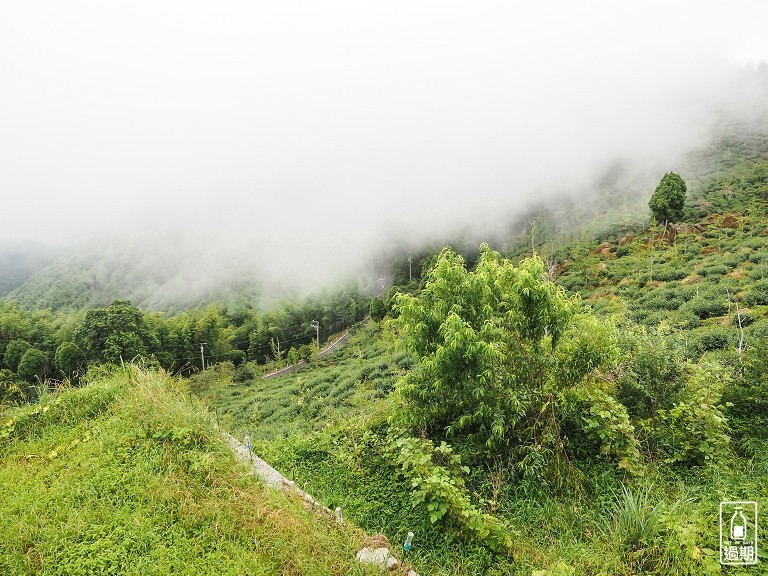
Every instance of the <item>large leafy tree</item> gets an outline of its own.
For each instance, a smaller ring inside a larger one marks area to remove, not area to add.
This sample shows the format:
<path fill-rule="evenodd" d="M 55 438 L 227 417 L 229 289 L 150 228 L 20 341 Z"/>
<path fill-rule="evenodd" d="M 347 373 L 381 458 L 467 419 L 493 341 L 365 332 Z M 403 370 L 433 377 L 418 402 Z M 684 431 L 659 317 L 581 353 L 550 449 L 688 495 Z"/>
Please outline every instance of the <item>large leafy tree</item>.
<path fill-rule="evenodd" d="M 18 366 L 17 373 L 20 378 L 28 382 L 43 381 L 47 372 L 48 366 L 48 360 L 44 352 L 34 348 L 30 348 L 24 352 Z"/>
<path fill-rule="evenodd" d="M 85 370 L 86 360 L 85 356 L 79 346 L 72 342 L 63 342 L 56 350 L 54 358 L 54 363 L 56 367 L 66 378 L 75 379 Z"/>
<path fill-rule="evenodd" d="M 567 460 L 563 428 L 569 404 L 577 403 L 585 409 L 573 416 L 583 436 L 593 435 L 602 452 L 620 457 L 627 467 L 638 459 L 632 430 L 624 407 L 587 377 L 598 369 L 611 366 L 618 354 L 610 328 L 589 314 L 578 314 L 578 298 L 567 296 L 562 288 L 547 280 L 544 263 L 535 255 L 516 266 L 483 244 L 477 268 L 468 272 L 462 257 L 445 248 L 427 273 L 421 295 L 399 295 L 396 308 L 400 315 L 397 321 L 405 347 L 416 356 L 416 367 L 397 384 L 406 406 L 401 418 L 406 425 L 433 438 L 452 437 L 475 446 L 488 455 L 509 454 L 522 469 L 553 472 Z"/>
<path fill-rule="evenodd" d="M 678 222 L 683 218 L 683 211 L 685 203 L 687 189 L 687 185 L 681 176 L 673 172 L 669 172 L 664 175 L 651 198 L 649 202 L 649 207 L 655 220 L 659 223 Z"/>
<path fill-rule="evenodd" d="M 75 342 L 84 353 L 88 361 L 94 363 L 104 362 L 117 363 L 148 355 L 158 347 L 158 342 L 142 313 L 127 300 L 115 300 L 109 306 L 89 310 L 85 318 L 74 334 Z"/>
<path fill-rule="evenodd" d="M 9 342 L 5 351 L 5 365 L 13 371 L 16 371 L 21 360 L 25 352 L 33 346 L 27 341 L 22 339 L 14 339 Z"/>

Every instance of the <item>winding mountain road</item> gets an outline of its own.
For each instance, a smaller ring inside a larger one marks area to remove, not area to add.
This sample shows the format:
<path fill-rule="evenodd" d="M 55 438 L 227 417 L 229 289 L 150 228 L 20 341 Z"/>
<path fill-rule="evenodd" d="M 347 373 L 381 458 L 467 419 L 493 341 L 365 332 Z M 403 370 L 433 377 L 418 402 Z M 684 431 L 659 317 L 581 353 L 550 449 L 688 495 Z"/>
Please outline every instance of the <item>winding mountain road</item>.
<path fill-rule="evenodd" d="M 317 357 L 320 358 L 330 353 L 347 342 L 349 337 L 349 330 L 346 330 L 335 340 L 330 344 L 319 350 Z M 263 379 L 272 378 L 293 372 L 298 367 L 304 366 L 308 362 L 302 361 L 295 365 L 290 365 L 276 371 L 263 375 Z"/>

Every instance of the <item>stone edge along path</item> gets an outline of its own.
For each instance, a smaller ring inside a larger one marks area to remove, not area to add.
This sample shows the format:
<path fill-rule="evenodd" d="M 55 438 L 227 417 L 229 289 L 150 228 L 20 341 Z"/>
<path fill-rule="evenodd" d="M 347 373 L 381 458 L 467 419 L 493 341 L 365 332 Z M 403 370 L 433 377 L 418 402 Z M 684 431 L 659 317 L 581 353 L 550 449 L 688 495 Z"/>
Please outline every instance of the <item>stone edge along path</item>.
<path fill-rule="evenodd" d="M 293 492 L 297 494 L 314 509 L 330 517 L 334 517 L 335 513 L 319 502 L 306 492 L 297 487 L 295 482 L 289 480 L 259 457 L 251 452 L 248 448 L 229 433 L 222 431 L 231 448 L 239 460 L 250 465 L 253 472 L 269 487 L 287 492 Z M 393 556 L 386 547 L 374 548 L 363 547 L 356 556 L 359 562 L 379 564 L 381 570 L 394 570 L 400 566 L 400 562 Z M 409 570 L 406 576 L 420 576 L 413 570 Z"/>

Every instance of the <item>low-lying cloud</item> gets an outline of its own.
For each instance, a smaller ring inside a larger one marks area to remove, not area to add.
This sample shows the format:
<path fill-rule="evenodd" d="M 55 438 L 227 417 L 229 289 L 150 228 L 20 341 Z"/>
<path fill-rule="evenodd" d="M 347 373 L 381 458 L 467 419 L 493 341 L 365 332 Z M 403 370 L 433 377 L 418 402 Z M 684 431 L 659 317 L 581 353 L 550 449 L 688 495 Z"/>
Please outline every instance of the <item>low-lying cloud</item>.
<path fill-rule="evenodd" d="M 417 240 L 471 221 L 479 227 L 553 191 L 581 187 L 615 158 L 633 158 L 671 169 L 683 151 L 704 139 L 717 113 L 741 108 L 749 113 L 765 93 L 765 71 L 757 63 L 768 60 L 768 6 L 763 2 L 544 2 L 535 4 L 434 2 L 187 2 L 169 0 L 157 2 L 73 2 L 5 3 L 0 10 L 0 181 L 4 215 L 0 241 L 28 238 L 63 243 L 97 234 L 127 234 L 174 253 L 209 276 L 234 268 L 251 269 L 258 275 L 307 281 L 366 266 L 367 258 L 395 233 L 398 240 Z"/>

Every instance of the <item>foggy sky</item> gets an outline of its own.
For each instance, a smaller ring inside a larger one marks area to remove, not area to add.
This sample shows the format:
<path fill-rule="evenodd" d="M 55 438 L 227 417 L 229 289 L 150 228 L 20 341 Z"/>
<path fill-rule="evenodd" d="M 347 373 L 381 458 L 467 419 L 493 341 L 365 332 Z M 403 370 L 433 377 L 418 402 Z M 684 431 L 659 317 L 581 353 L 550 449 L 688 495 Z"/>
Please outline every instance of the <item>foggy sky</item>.
<path fill-rule="evenodd" d="M 172 246 L 181 260 L 206 261 L 213 275 L 217 265 L 266 267 L 299 275 L 359 265 L 387 233 L 416 238 L 469 220 L 479 223 L 554 188 L 584 180 L 613 158 L 670 159 L 705 136 L 715 110 L 732 107 L 749 94 L 750 69 L 768 58 L 768 3 L 761 1 L 538 2 L 362 1 L 66 1 L 0 1 L 0 243 L 27 238 L 62 243 L 98 234 L 127 234 Z"/>

